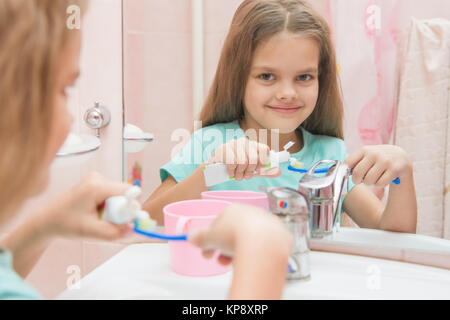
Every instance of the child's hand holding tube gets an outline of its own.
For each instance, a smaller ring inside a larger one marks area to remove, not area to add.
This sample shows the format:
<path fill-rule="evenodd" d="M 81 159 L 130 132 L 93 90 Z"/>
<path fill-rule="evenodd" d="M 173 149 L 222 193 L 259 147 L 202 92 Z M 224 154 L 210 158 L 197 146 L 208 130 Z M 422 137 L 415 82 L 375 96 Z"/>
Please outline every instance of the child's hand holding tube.
<path fill-rule="evenodd" d="M 266 171 L 266 167 L 269 162 L 269 158 L 270 150 L 268 146 L 264 144 L 244 138 L 231 140 L 220 146 L 215 150 L 206 164 L 223 163 L 227 166 L 228 175 L 235 178 L 235 180 L 240 181 L 244 179 L 248 180 L 256 176 L 272 177 L 276 177 L 280 176 L 281 172 L 279 168 L 273 168 Z"/>

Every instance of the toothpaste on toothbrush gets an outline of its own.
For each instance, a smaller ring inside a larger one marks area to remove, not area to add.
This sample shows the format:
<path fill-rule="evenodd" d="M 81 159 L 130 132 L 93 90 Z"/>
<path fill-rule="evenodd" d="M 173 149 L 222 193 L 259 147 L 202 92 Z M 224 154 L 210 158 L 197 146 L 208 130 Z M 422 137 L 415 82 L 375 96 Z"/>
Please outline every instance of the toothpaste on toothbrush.
<path fill-rule="evenodd" d="M 211 187 L 217 184 L 232 180 L 236 177 L 228 175 L 227 169 L 227 165 L 223 163 L 214 163 L 216 164 L 211 164 L 204 167 L 203 170 L 205 180 L 205 184 L 207 187 Z M 291 141 L 284 146 L 283 151 L 277 152 L 271 150 L 269 156 L 269 163 L 265 168 L 266 170 L 278 167 L 280 163 L 288 162 L 290 159 L 290 154 L 287 150 L 296 143 Z"/>

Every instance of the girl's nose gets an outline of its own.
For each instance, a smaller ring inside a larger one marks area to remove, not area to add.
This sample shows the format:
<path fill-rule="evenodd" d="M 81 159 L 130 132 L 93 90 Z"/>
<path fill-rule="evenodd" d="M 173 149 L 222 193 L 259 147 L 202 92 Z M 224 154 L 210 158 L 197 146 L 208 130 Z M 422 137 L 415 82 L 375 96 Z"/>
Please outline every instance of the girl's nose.
<path fill-rule="evenodd" d="M 297 98 L 297 93 L 293 85 L 285 83 L 281 85 L 279 91 L 277 95 L 278 100 L 285 102 L 295 101 Z"/>

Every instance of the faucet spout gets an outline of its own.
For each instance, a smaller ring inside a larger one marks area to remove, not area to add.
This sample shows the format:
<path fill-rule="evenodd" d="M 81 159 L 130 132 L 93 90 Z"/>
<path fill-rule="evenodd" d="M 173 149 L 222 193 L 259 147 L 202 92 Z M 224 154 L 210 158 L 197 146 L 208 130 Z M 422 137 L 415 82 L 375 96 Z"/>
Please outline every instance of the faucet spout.
<path fill-rule="evenodd" d="M 348 192 L 348 181 L 350 173 L 349 167 L 345 163 L 339 162 L 336 165 L 335 172 L 334 193 L 333 203 L 334 211 L 334 219 L 333 224 L 335 225 L 340 212 L 341 206 L 340 202 L 343 196 L 345 196 Z"/>
<path fill-rule="evenodd" d="M 348 179 L 350 172 L 349 168 L 346 164 L 336 160 L 324 160 L 316 162 L 313 166 L 302 178 L 299 183 L 299 190 L 304 194 L 308 195 L 310 205 L 311 223 L 311 237 L 320 238 L 327 234 L 332 232 L 337 220 L 339 214 L 340 204 L 340 200 L 343 194 L 347 192 L 348 188 Z M 318 176 L 314 175 L 315 169 L 320 165 L 331 165 L 328 170 L 325 176 Z"/>

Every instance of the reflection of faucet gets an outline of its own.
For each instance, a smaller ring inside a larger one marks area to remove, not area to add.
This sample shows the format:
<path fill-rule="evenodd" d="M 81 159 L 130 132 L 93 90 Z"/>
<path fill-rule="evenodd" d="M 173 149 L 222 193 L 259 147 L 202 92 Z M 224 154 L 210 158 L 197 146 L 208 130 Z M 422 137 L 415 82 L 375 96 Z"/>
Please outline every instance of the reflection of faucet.
<path fill-rule="evenodd" d="M 292 252 L 289 258 L 289 266 L 287 275 L 287 279 L 307 279 L 310 277 L 309 258 L 308 232 L 309 210 L 308 197 L 295 189 L 281 187 L 279 188 L 265 188 L 268 198 L 270 211 L 279 217 L 293 236 L 294 242 Z"/>
<path fill-rule="evenodd" d="M 310 205 L 311 221 L 311 238 L 321 238 L 325 235 L 332 233 L 334 227 L 340 210 L 340 198 L 348 192 L 348 179 L 350 172 L 349 166 L 339 161 L 331 160 L 321 160 L 314 164 L 312 168 L 303 176 L 299 183 L 299 192 L 308 195 Z M 330 164 L 332 165 L 325 176 L 314 176 L 314 172 L 315 168 L 323 164 Z"/>

